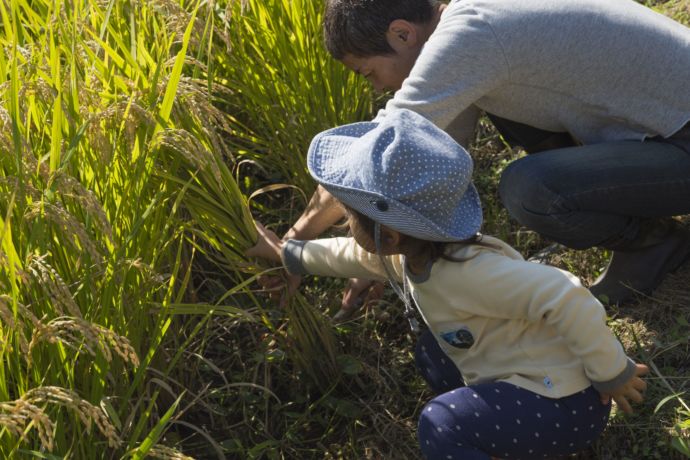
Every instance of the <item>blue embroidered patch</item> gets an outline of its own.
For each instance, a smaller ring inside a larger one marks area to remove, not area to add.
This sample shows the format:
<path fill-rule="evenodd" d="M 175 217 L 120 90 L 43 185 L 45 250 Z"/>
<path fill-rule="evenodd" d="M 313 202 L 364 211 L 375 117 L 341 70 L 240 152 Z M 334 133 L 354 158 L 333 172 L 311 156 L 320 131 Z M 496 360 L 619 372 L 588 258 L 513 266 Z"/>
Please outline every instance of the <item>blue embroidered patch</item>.
<path fill-rule="evenodd" d="M 474 339 L 470 331 L 466 329 L 458 329 L 458 330 L 442 333 L 441 334 L 442 339 L 452 346 L 457 348 L 464 349 L 470 348 L 474 343 Z"/>
<path fill-rule="evenodd" d="M 543 381 L 544 385 L 548 388 L 550 389 L 553 388 L 553 384 L 550 378 L 549 377 L 545 377 Z"/>

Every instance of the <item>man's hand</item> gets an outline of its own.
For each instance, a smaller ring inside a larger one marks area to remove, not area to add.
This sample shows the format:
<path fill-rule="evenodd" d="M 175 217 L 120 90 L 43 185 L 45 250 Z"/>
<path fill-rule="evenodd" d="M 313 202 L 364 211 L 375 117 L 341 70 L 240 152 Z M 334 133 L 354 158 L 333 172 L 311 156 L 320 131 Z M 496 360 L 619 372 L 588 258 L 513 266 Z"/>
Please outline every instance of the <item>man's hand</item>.
<path fill-rule="evenodd" d="M 304 211 L 295 223 L 286 233 L 283 237 L 284 241 L 288 239 L 307 240 L 315 239 L 322 233 L 335 224 L 345 216 L 345 210 L 335 198 L 321 186 L 319 185 L 313 195 Z"/>
<path fill-rule="evenodd" d="M 383 295 L 384 287 L 382 282 L 356 278 L 352 278 L 349 282 L 344 292 L 340 310 L 334 315 L 333 319 L 337 322 L 344 321 L 348 319 L 360 308 L 381 299 Z"/>
<path fill-rule="evenodd" d="M 257 243 L 251 248 L 244 252 L 247 257 L 256 257 L 271 261 L 281 263 L 281 252 L 283 243 L 274 232 L 266 228 L 260 223 L 256 222 L 258 237 Z"/>
<path fill-rule="evenodd" d="M 612 398 L 623 412 L 632 414 L 633 410 L 628 400 L 638 403 L 643 402 L 643 393 L 647 386 L 645 381 L 641 377 L 649 372 L 649 368 L 643 364 L 637 364 L 634 376 L 614 390 L 607 393 L 601 393 L 601 403 L 608 404 Z"/>

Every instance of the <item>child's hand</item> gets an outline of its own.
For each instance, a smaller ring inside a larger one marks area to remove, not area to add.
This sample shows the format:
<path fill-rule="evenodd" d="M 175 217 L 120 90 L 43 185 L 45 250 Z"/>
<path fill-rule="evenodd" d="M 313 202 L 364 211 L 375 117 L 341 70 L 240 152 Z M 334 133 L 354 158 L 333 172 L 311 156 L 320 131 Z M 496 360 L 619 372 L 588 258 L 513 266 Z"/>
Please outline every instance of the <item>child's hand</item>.
<path fill-rule="evenodd" d="M 288 301 L 294 294 L 297 290 L 301 282 L 301 277 L 298 275 L 292 275 L 285 270 L 281 270 L 281 275 L 259 276 L 258 281 L 264 292 L 268 293 L 270 299 L 282 308 L 286 306 Z"/>
<path fill-rule="evenodd" d="M 256 225 L 258 232 L 258 240 L 256 245 L 246 251 L 245 254 L 248 257 L 256 257 L 280 263 L 281 261 L 281 251 L 283 243 L 273 231 L 267 229 L 261 224 L 257 222 Z"/>
<path fill-rule="evenodd" d="M 643 364 L 637 364 L 635 374 L 628 381 L 609 393 L 601 393 L 601 402 L 607 405 L 612 397 L 618 406 L 624 413 L 632 413 L 633 411 L 628 399 L 638 403 L 644 400 L 642 392 L 647 388 L 647 383 L 639 377 L 648 373 L 650 368 Z"/>

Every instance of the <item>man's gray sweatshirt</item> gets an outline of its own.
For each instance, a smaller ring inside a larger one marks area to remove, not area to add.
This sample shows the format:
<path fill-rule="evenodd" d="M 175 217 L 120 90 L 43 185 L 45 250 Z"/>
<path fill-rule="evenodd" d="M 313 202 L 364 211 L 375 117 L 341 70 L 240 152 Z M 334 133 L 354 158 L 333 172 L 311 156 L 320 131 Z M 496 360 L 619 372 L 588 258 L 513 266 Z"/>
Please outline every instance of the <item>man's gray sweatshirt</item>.
<path fill-rule="evenodd" d="M 425 45 L 409 76 L 378 116 L 382 117 L 390 110 L 406 108 L 419 112 L 448 132 L 464 128 L 456 126 L 459 120 L 473 120 L 465 115 L 479 108 L 495 115 L 549 131 L 568 132 L 576 139 L 585 144 L 622 140 L 640 140 L 647 137 L 672 135 L 690 120 L 690 29 L 631 0 L 454 0 L 446 8 L 437 27 Z"/>

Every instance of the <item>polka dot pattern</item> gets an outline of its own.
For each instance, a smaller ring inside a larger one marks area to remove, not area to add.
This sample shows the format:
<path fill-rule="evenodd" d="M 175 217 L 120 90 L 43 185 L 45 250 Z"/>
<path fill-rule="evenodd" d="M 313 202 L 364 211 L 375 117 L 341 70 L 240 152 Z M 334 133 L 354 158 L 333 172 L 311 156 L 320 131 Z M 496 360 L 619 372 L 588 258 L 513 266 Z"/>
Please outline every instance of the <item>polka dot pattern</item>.
<path fill-rule="evenodd" d="M 548 458 L 571 454 L 587 448 L 602 432 L 607 422 L 610 406 L 598 403 L 599 393 L 591 387 L 585 392 L 558 399 L 561 404 L 554 404 L 554 399 L 544 397 L 537 399 L 529 391 L 505 382 L 493 382 L 466 387 L 461 387 L 438 396 L 430 401 L 420 415 L 418 430 L 421 450 L 427 459 L 440 459 L 452 454 L 455 458 L 485 460 L 490 457 L 517 459 Z M 591 405 L 594 411 L 580 411 L 573 416 L 571 407 L 587 407 Z M 513 417 L 506 420 L 504 412 L 521 415 L 519 419 Z M 519 398 L 524 402 L 521 406 L 516 403 Z"/>
<path fill-rule="evenodd" d="M 460 372 L 445 359 L 445 355 L 431 333 L 426 331 L 418 337 L 415 352 L 415 365 L 437 395 L 420 412 L 418 433 L 421 450 L 427 459 L 444 459 L 448 454 L 455 458 L 485 460 L 490 457 L 513 459 L 551 458 L 576 452 L 587 448 L 602 432 L 608 420 L 610 405 L 601 405 L 597 391 L 591 388 L 567 397 L 556 399 L 541 396 L 506 382 L 494 382 L 464 387 Z M 455 386 L 440 385 L 440 381 L 451 381 Z"/>
<path fill-rule="evenodd" d="M 314 138 L 309 149 L 307 161 L 309 170 L 314 179 L 339 200 L 376 221 L 405 234 L 431 241 L 457 241 L 469 238 L 478 232 L 482 221 L 481 204 L 476 190 L 471 182 L 473 163 L 468 153 L 447 134 L 428 120 L 412 111 L 404 109 L 390 113 L 379 123 L 369 122 L 346 125 L 322 132 Z"/>

